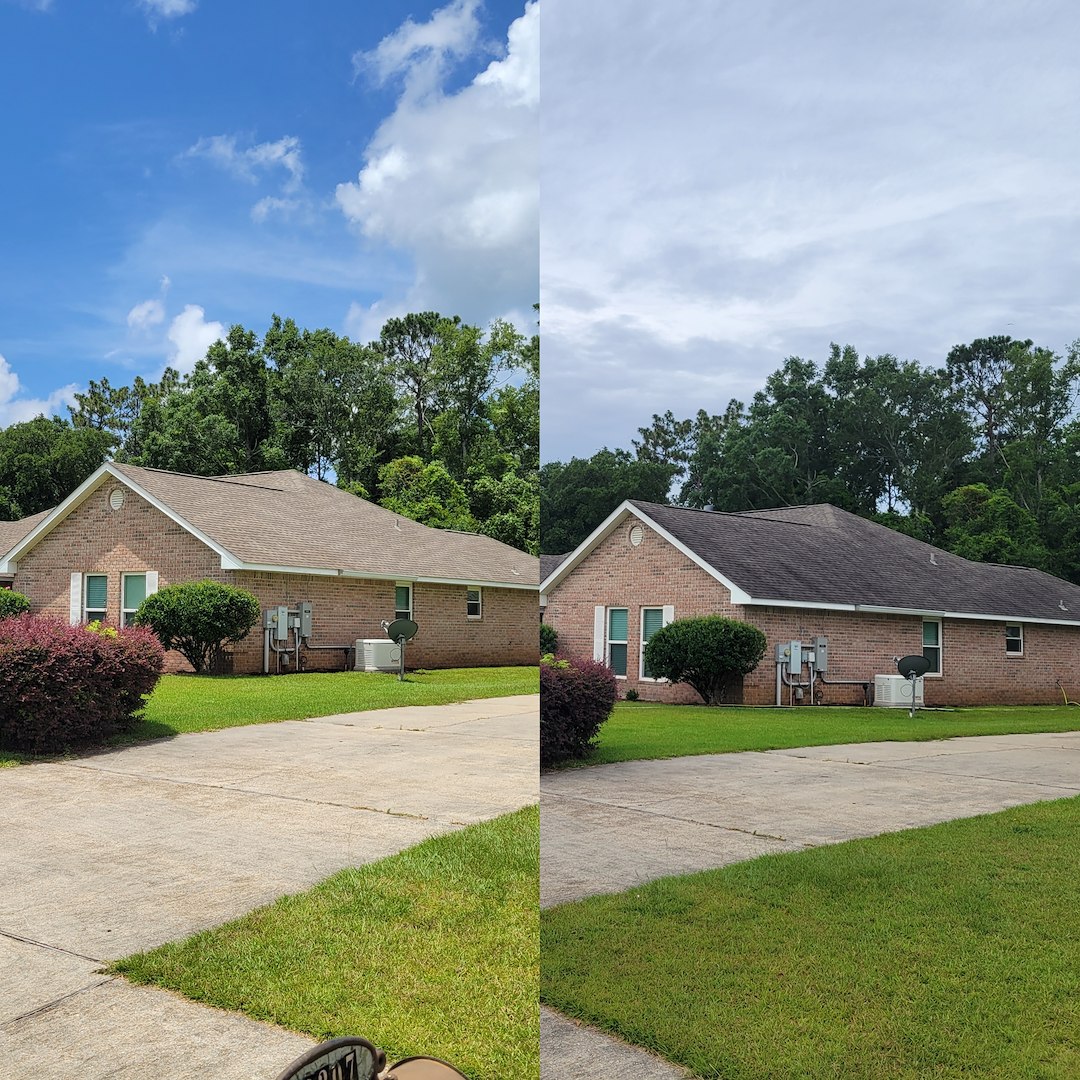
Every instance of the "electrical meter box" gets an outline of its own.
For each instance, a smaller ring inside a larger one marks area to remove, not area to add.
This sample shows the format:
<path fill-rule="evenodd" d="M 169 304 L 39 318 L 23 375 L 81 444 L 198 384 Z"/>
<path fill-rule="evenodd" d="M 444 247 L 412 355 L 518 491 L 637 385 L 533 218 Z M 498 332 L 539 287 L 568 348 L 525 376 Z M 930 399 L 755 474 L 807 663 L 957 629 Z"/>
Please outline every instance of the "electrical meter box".
<path fill-rule="evenodd" d="M 299 606 L 300 624 L 299 629 L 301 638 L 308 639 L 312 636 L 312 608 L 313 606 L 311 602 L 301 602 Z"/>
<path fill-rule="evenodd" d="M 289 635 L 289 613 L 287 605 L 281 605 L 276 608 L 276 613 L 274 629 L 274 635 L 276 640 L 283 641 L 287 640 Z"/>
<path fill-rule="evenodd" d="M 789 670 L 792 676 L 797 677 L 801 672 L 803 664 L 803 653 L 801 641 L 790 641 L 789 646 L 790 652 L 788 662 Z"/>
<path fill-rule="evenodd" d="M 826 672 L 828 669 L 828 639 L 822 635 L 815 638 L 814 648 L 815 654 L 815 667 L 818 672 Z"/>

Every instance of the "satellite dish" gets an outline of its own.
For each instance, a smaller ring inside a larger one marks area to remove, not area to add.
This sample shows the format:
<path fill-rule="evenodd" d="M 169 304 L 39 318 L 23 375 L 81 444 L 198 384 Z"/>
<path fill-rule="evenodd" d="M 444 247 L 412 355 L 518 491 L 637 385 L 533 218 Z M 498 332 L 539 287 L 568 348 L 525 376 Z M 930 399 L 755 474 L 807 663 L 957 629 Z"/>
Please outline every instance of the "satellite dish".
<path fill-rule="evenodd" d="M 418 625 L 413 621 L 409 619 L 397 619 L 385 626 L 386 632 L 389 638 L 396 642 L 403 638 L 407 641 L 412 639 L 416 634 L 418 630 Z"/>
<path fill-rule="evenodd" d="M 909 655 L 901 658 L 897 661 L 897 669 L 904 678 L 920 677 L 925 675 L 930 670 L 930 662 L 924 655 Z"/>
<path fill-rule="evenodd" d="M 346 1077 L 357 1080 L 376 1080 L 385 1065 L 385 1053 L 362 1038 L 346 1037 L 324 1042 L 313 1048 L 291 1064 L 278 1076 L 277 1080 L 315 1080 L 320 1077 Z"/>

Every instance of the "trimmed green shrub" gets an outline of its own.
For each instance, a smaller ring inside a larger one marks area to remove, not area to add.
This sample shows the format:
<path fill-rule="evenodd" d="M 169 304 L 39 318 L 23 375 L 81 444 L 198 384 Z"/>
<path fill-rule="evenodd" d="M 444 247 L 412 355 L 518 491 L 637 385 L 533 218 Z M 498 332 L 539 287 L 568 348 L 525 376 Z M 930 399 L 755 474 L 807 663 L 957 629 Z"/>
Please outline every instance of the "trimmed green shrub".
<path fill-rule="evenodd" d="M 542 655 L 556 653 L 558 648 L 558 642 L 557 633 L 553 627 L 546 623 L 540 622 L 540 651 Z"/>
<path fill-rule="evenodd" d="M 540 667 L 540 759 L 542 767 L 587 756 L 602 724 L 610 715 L 617 697 L 616 678 L 609 668 L 594 661 L 579 658 L 557 659 L 551 656 L 543 656 Z"/>
<path fill-rule="evenodd" d="M 237 642 L 244 638 L 260 619 L 261 609 L 255 596 L 243 589 L 207 580 L 175 584 L 166 587 L 146 598 L 135 614 L 135 624 L 152 629 L 166 650 L 178 650 L 198 674 L 215 666 L 225 644 Z"/>
<path fill-rule="evenodd" d="M 767 644 L 765 635 L 757 628 L 744 622 L 719 616 L 707 616 L 677 620 L 654 632 L 645 648 L 645 660 L 653 677 L 666 679 L 673 683 L 684 682 L 693 687 L 707 705 L 720 704 L 745 675 L 755 669 L 763 657 Z"/>
<path fill-rule="evenodd" d="M 135 628 L 117 631 L 108 627 L 99 632 L 82 626 L 69 626 L 49 618 L 23 615 L 0 622 L 0 747 L 37 753 L 52 753 L 87 744 L 99 744 L 112 735 L 132 728 L 139 719 L 147 696 L 154 689 L 164 665 L 164 651 L 152 631 Z"/>
<path fill-rule="evenodd" d="M 9 589 L 0 589 L 0 619 L 10 618 L 29 612 L 31 605 L 30 599 L 23 594 Z"/>

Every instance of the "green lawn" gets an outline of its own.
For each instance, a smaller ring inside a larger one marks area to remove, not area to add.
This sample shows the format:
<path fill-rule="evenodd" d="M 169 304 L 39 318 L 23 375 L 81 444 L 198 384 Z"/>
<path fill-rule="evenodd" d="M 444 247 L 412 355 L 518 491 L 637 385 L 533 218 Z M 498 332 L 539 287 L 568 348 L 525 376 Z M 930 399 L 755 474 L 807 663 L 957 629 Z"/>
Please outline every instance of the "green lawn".
<path fill-rule="evenodd" d="M 826 1077 L 863 1080 L 1075 1078 L 1080 1075 L 1080 889 L 1077 884 L 1077 836 L 1080 831 L 1080 799 L 1073 798 L 799 853 L 770 856 L 706 873 L 658 881 L 620 895 L 599 897 L 545 911 L 542 920 L 542 1001 L 682 1063 L 699 1077 L 733 1080 L 800 1080 Z"/>
<path fill-rule="evenodd" d="M 807 706 L 790 709 L 693 706 L 621 702 L 601 729 L 594 753 L 581 764 L 587 765 L 629 760 L 667 758 L 687 755 L 876 741 L 906 741 L 979 735 L 1080 730 L 1080 708 L 1062 706 L 979 707 L 946 711 L 918 710 L 913 720 L 906 709 Z"/>
<path fill-rule="evenodd" d="M 230 727 L 408 705 L 444 704 L 474 699 L 539 693 L 539 676 L 537 667 L 497 667 L 409 672 L 402 683 L 395 674 L 355 672 L 317 673 L 269 677 L 257 676 L 216 677 L 187 675 L 164 675 L 149 700 L 141 723 L 131 732 L 112 740 L 115 746 L 184 733 L 213 730 Z M 28 756 L 0 751 L 0 767 L 32 760 Z"/>
<path fill-rule="evenodd" d="M 308 892 L 287 897 L 224 926 L 119 962 L 113 968 L 136 982 L 165 986 L 201 1002 L 234 1010 L 308 1034 L 315 1040 L 360 1034 L 386 1050 L 390 1060 L 421 1053 L 451 1061 L 474 1080 L 536 1080 L 539 1075 L 538 989 L 539 813 L 531 808 L 431 840 L 379 862 L 337 873 Z"/>

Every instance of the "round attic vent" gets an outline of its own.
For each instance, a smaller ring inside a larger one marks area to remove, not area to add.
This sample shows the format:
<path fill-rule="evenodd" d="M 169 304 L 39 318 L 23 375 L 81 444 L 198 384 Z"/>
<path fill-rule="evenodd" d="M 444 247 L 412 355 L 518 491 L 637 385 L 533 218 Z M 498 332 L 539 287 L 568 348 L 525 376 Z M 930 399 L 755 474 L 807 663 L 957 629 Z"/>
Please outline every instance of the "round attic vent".
<path fill-rule="evenodd" d="M 639 525 L 633 525 L 629 532 L 629 541 L 631 546 L 636 547 L 642 543 L 644 537 L 643 528 Z"/>
<path fill-rule="evenodd" d="M 123 489 L 119 488 L 114 488 L 111 492 L 109 498 L 109 504 L 112 510 L 117 511 L 124 505 L 125 499 L 125 493 Z"/>

